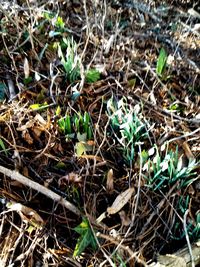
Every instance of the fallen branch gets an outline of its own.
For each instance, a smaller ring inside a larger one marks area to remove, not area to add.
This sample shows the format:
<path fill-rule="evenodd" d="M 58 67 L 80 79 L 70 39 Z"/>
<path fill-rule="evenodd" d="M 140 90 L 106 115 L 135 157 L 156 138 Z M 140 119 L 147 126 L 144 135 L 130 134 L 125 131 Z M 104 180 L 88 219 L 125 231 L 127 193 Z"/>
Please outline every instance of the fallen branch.
<path fill-rule="evenodd" d="M 24 185 L 41 193 L 50 198 L 54 201 L 58 202 L 64 206 L 65 208 L 69 210 L 75 214 L 79 216 L 81 216 L 81 214 L 80 210 L 71 203 L 63 198 L 59 195 L 50 190 L 44 186 L 33 181 L 26 177 L 22 175 L 18 172 L 14 170 L 11 170 L 2 166 L 0 166 L 0 173 L 1 173 L 9 177 L 14 180 L 19 182 Z"/>

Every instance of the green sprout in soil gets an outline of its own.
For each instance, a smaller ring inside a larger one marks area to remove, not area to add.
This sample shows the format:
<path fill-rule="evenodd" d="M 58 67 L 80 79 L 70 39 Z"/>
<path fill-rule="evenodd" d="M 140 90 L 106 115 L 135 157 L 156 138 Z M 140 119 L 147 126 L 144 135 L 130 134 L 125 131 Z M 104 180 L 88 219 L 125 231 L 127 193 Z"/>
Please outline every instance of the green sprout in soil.
<path fill-rule="evenodd" d="M 74 41 L 73 39 L 67 39 L 63 37 L 62 42 L 60 43 L 56 43 L 56 45 L 58 49 L 58 55 L 61 60 L 61 64 L 62 64 L 64 69 L 67 76 L 67 79 L 72 83 L 79 79 L 80 79 L 81 75 L 80 70 L 81 62 L 81 58 L 77 51 L 77 45 Z M 90 69 L 85 72 L 85 78 L 86 82 L 91 83 L 98 81 L 100 78 L 100 73 L 98 70 L 94 69 Z M 63 47 L 65 48 L 66 45 L 66 52 L 64 56 Z"/>
<path fill-rule="evenodd" d="M 57 44 L 58 48 L 58 55 L 61 60 L 61 63 L 66 73 L 67 77 L 71 83 L 75 81 L 80 78 L 80 58 L 77 53 L 77 46 L 73 39 L 69 39 L 63 38 L 63 41 L 66 45 L 67 47 L 65 56 L 64 54 L 61 47 L 60 43 Z"/>
<path fill-rule="evenodd" d="M 165 156 L 162 156 L 157 147 L 150 149 L 156 151 L 156 154 L 153 159 L 148 159 L 145 165 L 147 172 L 144 176 L 147 182 L 148 186 L 154 190 L 158 190 L 158 189 L 163 191 L 173 185 L 177 183 L 177 187 L 180 189 L 185 187 L 191 184 L 195 179 L 196 172 L 193 171 L 196 166 L 196 161 L 191 159 L 186 166 L 183 166 L 183 162 L 182 155 L 180 158 L 178 152 L 178 146 L 175 151 L 170 150 L 170 151 L 166 150 Z"/>
<path fill-rule="evenodd" d="M 114 101 L 112 97 L 107 103 L 107 108 L 109 119 L 110 117 L 112 131 L 118 141 L 120 145 L 120 150 L 122 150 L 124 159 L 129 163 L 133 161 L 135 154 L 135 147 L 136 143 L 144 140 L 147 136 L 146 124 L 142 120 L 142 116 L 140 112 L 140 108 L 137 104 L 134 108 L 129 104 L 128 104 L 126 99 L 124 98 L 118 101 Z"/>
<path fill-rule="evenodd" d="M 0 137 L 0 153 L 3 151 L 4 152 L 7 157 L 8 155 L 8 153 L 4 143 L 2 139 Z"/>
<path fill-rule="evenodd" d="M 87 140 L 91 140 L 93 135 L 91 126 L 90 117 L 87 111 L 83 115 L 80 113 L 75 114 L 72 116 L 71 116 L 68 114 L 66 114 L 66 116 L 59 119 L 58 121 L 58 125 L 61 132 L 64 133 L 67 138 L 74 138 L 78 136 L 78 135 L 82 135 L 84 134 Z"/>
<path fill-rule="evenodd" d="M 166 69 L 167 58 L 167 54 L 164 48 L 161 48 L 160 53 L 159 51 L 159 56 L 157 62 L 156 68 L 156 72 L 158 76 L 162 77 Z"/>
<path fill-rule="evenodd" d="M 65 134 L 66 141 L 73 140 L 71 139 L 76 140 L 75 149 L 76 155 L 79 157 L 88 152 L 93 150 L 93 143 L 92 145 L 87 141 L 91 141 L 93 137 L 92 129 L 91 126 L 91 122 L 89 114 L 86 111 L 83 116 L 81 113 L 74 114 L 76 115 L 71 116 L 68 114 L 64 117 L 58 120 L 58 125 L 61 132 Z"/>

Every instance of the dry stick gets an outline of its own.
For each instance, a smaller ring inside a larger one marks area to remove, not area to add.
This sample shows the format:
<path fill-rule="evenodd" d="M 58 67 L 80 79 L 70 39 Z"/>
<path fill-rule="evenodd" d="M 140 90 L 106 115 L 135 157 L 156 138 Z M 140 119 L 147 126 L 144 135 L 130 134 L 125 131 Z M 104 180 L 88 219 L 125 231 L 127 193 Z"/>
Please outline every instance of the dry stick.
<path fill-rule="evenodd" d="M 79 209 L 77 208 L 71 203 L 63 198 L 59 195 L 50 190 L 42 185 L 35 182 L 22 175 L 18 172 L 14 170 L 11 170 L 2 166 L 0 166 L 0 173 L 1 173 L 9 177 L 14 180 L 19 182 L 24 185 L 29 187 L 47 196 L 53 200 L 58 202 L 64 206 L 65 208 L 69 210 L 75 214 L 79 216 L 81 216 L 81 213 Z"/>
<path fill-rule="evenodd" d="M 152 220 L 153 218 L 161 208 L 164 204 L 168 196 L 171 196 L 169 195 L 173 192 L 174 188 L 178 185 L 176 183 L 169 191 L 166 196 L 166 198 L 162 199 L 158 205 L 157 205 L 156 209 L 149 217 L 147 221 L 144 225 L 142 229 L 138 235 L 139 236 L 143 234 L 146 230 L 148 226 Z"/>
<path fill-rule="evenodd" d="M 191 260 L 191 266 L 194 267 L 195 267 L 195 264 L 193 255 L 191 246 L 188 233 L 187 228 L 187 222 L 186 224 L 187 217 L 188 212 L 189 214 L 189 209 L 188 211 L 187 209 L 184 215 L 183 223 L 186 239 L 187 243 L 190 256 Z"/>
<path fill-rule="evenodd" d="M 141 264 L 145 267 L 148 265 L 141 259 L 137 256 L 138 253 L 132 251 L 129 247 L 119 243 L 118 241 L 111 237 L 107 235 L 103 234 L 99 232 L 96 235 L 96 236 L 111 242 L 112 243 L 119 246 L 121 248 L 125 251 L 130 255 L 130 258 L 128 259 L 134 259 L 138 262 L 137 263 Z M 102 266 L 106 263 L 104 262 L 99 265 Z"/>

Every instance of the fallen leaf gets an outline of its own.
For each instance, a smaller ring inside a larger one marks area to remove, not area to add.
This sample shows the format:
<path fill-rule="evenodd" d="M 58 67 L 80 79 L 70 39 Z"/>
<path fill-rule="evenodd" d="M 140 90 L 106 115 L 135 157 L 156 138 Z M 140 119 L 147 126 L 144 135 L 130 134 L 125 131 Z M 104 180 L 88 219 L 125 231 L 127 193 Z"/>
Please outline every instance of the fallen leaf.
<path fill-rule="evenodd" d="M 27 79 L 29 77 L 30 73 L 29 63 L 27 58 L 25 56 L 24 65 L 24 71 L 25 79 Z"/>
<path fill-rule="evenodd" d="M 131 224 L 131 220 L 128 216 L 124 210 L 123 210 L 119 212 L 119 214 L 121 221 L 122 226 L 129 226 Z"/>
<path fill-rule="evenodd" d="M 12 201 L 12 202 L 7 203 L 7 207 L 9 211 L 16 211 L 20 216 L 23 221 L 30 224 L 31 225 L 35 228 L 39 228 L 39 229 L 44 225 L 44 221 L 38 213 L 34 210 L 28 207 L 21 204 L 22 203 L 17 203 Z"/>
<path fill-rule="evenodd" d="M 20 127 L 17 127 L 17 131 L 24 131 L 28 129 L 29 128 L 33 127 L 34 125 L 34 120 L 29 120 L 28 122 Z"/>
<path fill-rule="evenodd" d="M 113 173 L 113 169 L 110 169 L 107 174 L 106 187 L 106 189 L 108 193 L 112 193 L 114 188 L 114 180 Z"/>
<path fill-rule="evenodd" d="M 84 143 L 85 142 L 77 142 L 75 147 L 77 156 L 79 157 L 84 154 L 85 154 L 86 150 Z"/>
<path fill-rule="evenodd" d="M 77 173 L 71 172 L 70 173 L 66 175 L 61 177 L 62 178 L 59 178 L 58 182 L 59 186 L 62 186 L 63 184 L 74 183 L 80 183 L 82 179 L 81 175 L 80 177 Z"/>
<path fill-rule="evenodd" d="M 107 208 L 107 211 L 109 215 L 114 214 L 120 211 L 127 203 L 130 199 L 132 195 L 135 191 L 135 189 L 134 188 L 130 188 L 128 189 L 119 195 L 117 197 L 113 203 L 112 206 Z"/>
<path fill-rule="evenodd" d="M 195 158 L 187 142 L 186 141 L 182 143 L 182 147 L 189 161 L 190 160 L 194 160 Z"/>
<path fill-rule="evenodd" d="M 32 130 L 36 137 L 40 137 L 43 131 L 41 128 L 41 127 L 34 126 L 32 129 Z"/>
<path fill-rule="evenodd" d="M 22 132 L 22 136 L 27 143 L 31 145 L 32 143 L 33 145 L 33 138 L 32 138 L 27 130 L 26 130 Z"/>

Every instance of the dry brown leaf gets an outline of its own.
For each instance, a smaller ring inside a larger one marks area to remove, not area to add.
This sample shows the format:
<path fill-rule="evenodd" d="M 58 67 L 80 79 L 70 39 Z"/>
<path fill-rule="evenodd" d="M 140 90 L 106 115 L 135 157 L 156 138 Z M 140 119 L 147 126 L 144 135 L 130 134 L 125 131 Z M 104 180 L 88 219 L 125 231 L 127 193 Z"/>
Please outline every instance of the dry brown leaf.
<path fill-rule="evenodd" d="M 34 125 L 34 120 L 29 120 L 26 124 L 21 126 L 22 127 L 17 127 L 17 129 L 15 130 L 20 131 L 24 131 L 28 129 L 29 128 L 33 127 Z"/>
<path fill-rule="evenodd" d="M 29 171 L 27 167 L 28 166 L 24 166 L 22 172 L 23 175 L 27 177 L 29 177 Z"/>
<path fill-rule="evenodd" d="M 35 115 L 34 120 L 40 124 L 40 125 L 44 127 L 48 124 L 47 123 L 44 119 L 40 114 L 36 114 L 36 117 Z"/>
<path fill-rule="evenodd" d="M 35 137 L 40 137 L 43 131 L 41 128 L 42 127 L 38 127 L 36 126 L 32 128 L 33 133 L 37 136 Z"/>
<path fill-rule="evenodd" d="M 27 58 L 25 56 L 24 63 L 24 74 L 26 79 L 29 77 L 30 73 L 29 63 Z"/>
<path fill-rule="evenodd" d="M 123 210 L 119 212 L 119 214 L 121 221 L 122 226 L 129 226 L 131 224 L 131 220 L 124 210 Z"/>
<path fill-rule="evenodd" d="M 130 199 L 132 195 L 135 191 L 135 189 L 134 188 L 130 188 L 128 189 L 119 195 L 117 197 L 113 203 L 111 207 L 107 208 L 107 211 L 109 215 L 114 214 L 120 211 L 127 203 Z"/>
<path fill-rule="evenodd" d="M 192 153 L 190 148 L 187 142 L 186 141 L 182 143 L 182 147 L 188 159 L 189 160 L 194 159 L 194 157 L 193 153 Z"/>
<path fill-rule="evenodd" d="M 44 221 L 38 213 L 34 210 L 30 208 L 19 203 L 11 202 L 10 201 L 7 205 L 9 211 L 14 211 L 18 212 L 21 218 L 24 222 L 28 222 L 29 223 L 35 227 L 37 228 L 41 228 L 42 225 L 44 225 Z"/>
<path fill-rule="evenodd" d="M 112 193 L 114 188 L 114 182 L 113 169 L 110 169 L 107 174 L 106 189 L 108 193 Z"/>
<path fill-rule="evenodd" d="M 73 172 L 72 172 L 68 174 L 59 178 L 58 182 L 59 186 L 62 186 L 64 183 L 64 185 L 70 183 L 77 183 L 75 184 L 79 183 L 77 184 L 81 183 L 82 177 L 77 174 Z"/>
<path fill-rule="evenodd" d="M 31 144 L 29 145 L 33 144 L 33 139 L 30 135 L 28 131 L 26 131 L 26 130 L 22 132 L 22 136 L 28 144 Z"/>

